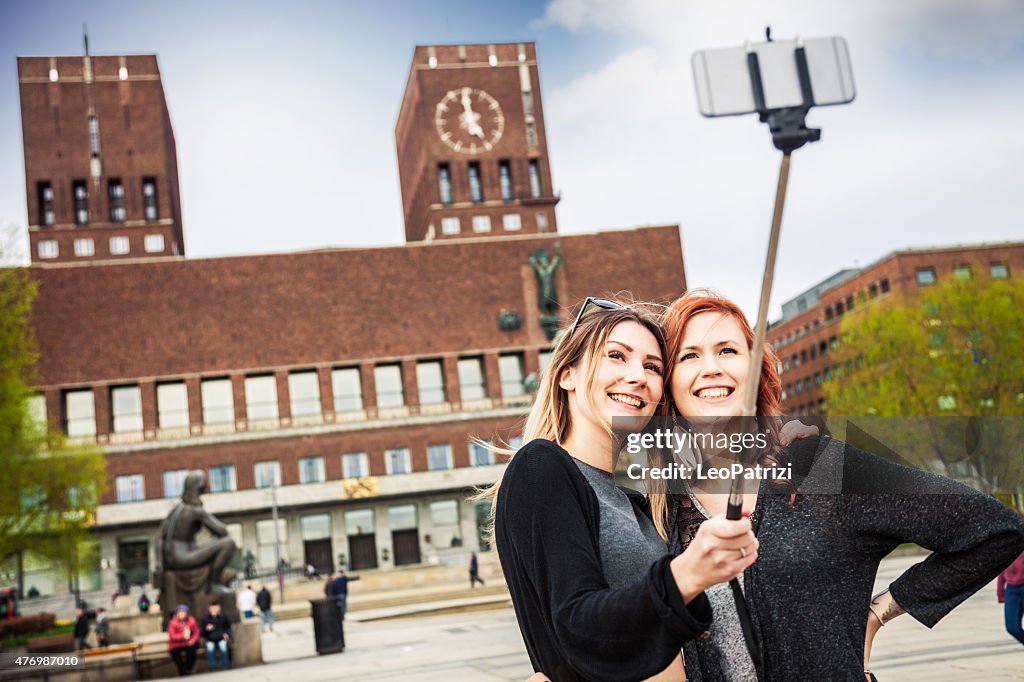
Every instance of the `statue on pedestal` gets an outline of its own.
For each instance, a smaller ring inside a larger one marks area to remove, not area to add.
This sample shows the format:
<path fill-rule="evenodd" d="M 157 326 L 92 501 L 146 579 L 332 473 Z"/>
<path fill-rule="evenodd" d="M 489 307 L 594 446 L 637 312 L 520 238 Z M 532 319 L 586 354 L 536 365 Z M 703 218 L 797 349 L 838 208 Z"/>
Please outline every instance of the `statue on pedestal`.
<path fill-rule="evenodd" d="M 547 251 L 543 249 L 538 250 L 530 254 L 529 260 L 536 276 L 538 289 L 538 307 L 540 314 L 540 324 L 548 340 L 553 340 L 559 328 L 559 308 L 554 280 L 554 275 L 561 262 L 561 254 L 560 245 L 556 243 L 554 257 L 549 260 Z"/>
<path fill-rule="evenodd" d="M 218 602 L 233 623 L 239 621 L 233 590 L 227 585 L 235 576 L 235 571 L 227 566 L 237 548 L 223 523 L 203 508 L 200 495 L 207 491 L 204 471 L 190 471 L 186 478 L 181 499 L 160 526 L 155 542 L 157 568 L 154 573 L 154 585 L 160 589 L 159 601 L 165 627 L 177 604 L 187 604 L 192 613 L 203 614 L 211 602 Z M 201 528 L 205 528 L 215 537 L 202 545 L 197 545 L 195 539 Z"/>

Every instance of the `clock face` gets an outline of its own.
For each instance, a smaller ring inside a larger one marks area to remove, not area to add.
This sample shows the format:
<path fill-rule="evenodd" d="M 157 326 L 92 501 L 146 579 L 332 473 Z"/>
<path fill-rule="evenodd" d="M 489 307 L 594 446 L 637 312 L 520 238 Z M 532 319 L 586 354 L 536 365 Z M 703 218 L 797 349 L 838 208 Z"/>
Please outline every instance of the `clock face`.
<path fill-rule="evenodd" d="M 504 117 L 500 106 L 496 99 L 483 90 L 469 87 L 461 87 L 448 92 L 437 105 L 435 115 L 435 127 L 442 141 L 456 152 L 467 154 L 476 154 L 493 149 L 501 139 L 504 128 Z"/>

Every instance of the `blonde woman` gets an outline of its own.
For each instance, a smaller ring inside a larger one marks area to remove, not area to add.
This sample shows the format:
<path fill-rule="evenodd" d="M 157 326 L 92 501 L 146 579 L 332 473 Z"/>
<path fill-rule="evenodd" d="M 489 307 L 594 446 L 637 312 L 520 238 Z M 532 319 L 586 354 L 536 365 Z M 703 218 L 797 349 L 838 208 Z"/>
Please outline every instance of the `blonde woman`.
<path fill-rule="evenodd" d="M 618 445 L 611 426 L 614 418 L 633 418 L 638 428 L 663 407 L 667 354 L 661 330 L 654 315 L 610 300 L 588 298 L 556 347 L 524 429 L 524 446 L 513 456 L 501 480 L 486 493 L 493 497 L 496 544 L 521 630 L 534 668 L 555 680 L 683 680 L 680 645 L 708 631 L 711 615 L 704 589 L 738 575 L 756 560 L 759 547 L 748 520 L 728 521 L 719 516 L 702 525 L 686 551 L 673 559 L 655 528 L 643 496 L 626 492 L 614 486 L 613 472 Z"/>

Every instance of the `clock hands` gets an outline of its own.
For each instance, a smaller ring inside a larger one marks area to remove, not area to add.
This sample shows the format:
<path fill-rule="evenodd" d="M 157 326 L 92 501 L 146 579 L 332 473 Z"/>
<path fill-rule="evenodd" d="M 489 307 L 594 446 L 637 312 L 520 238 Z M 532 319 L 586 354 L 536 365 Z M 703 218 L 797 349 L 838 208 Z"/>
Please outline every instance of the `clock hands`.
<path fill-rule="evenodd" d="M 467 130 L 470 135 L 474 135 L 483 140 L 486 136 L 484 131 L 478 122 L 481 117 L 481 115 L 473 111 L 470 96 L 471 89 L 467 87 L 462 89 L 461 96 L 461 103 L 463 107 L 463 112 L 460 116 L 461 127 Z"/>

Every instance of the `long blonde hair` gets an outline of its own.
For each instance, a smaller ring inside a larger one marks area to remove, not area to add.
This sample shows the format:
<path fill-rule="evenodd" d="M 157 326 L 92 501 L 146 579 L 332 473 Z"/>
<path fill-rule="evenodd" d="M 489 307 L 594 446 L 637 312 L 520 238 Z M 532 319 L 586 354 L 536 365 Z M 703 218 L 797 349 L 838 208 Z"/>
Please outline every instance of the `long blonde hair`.
<path fill-rule="evenodd" d="M 526 420 L 523 431 L 523 444 L 536 439 L 545 439 L 561 444 L 568 435 L 571 425 L 568 392 L 560 386 L 560 378 L 566 368 L 578 366 L 582 360 L 587 364 L 582 394 L 594 410 L 592 388 L 599 364 L 596 360 L 602 354 L 611 331 L 622 322 L 637 322 L 654 335 L 665 363 L 662 372 L 664 379 L 669 360 L 664 335 L 658 321 L 658 315 L 649 305 L 631 303 L 628 308 L 616 309 L 595 308 L 593 312 L 586 313 L 574 329 L 566 328 L 553 351 L 552 358 L 541 379 L 536 398 Z M 491 504 L 488 526 L 490 541 L 494 543 L 494 518 L 498 493 L 504 472 L 494 484 L 472 496 L 470 500 L 488 500 Z M 664 415 L 667 402 L 662 398 L 657 410 Z M 497 452 L 510 456 L 516 454 L 509 449 L 495 448 Z"/>

